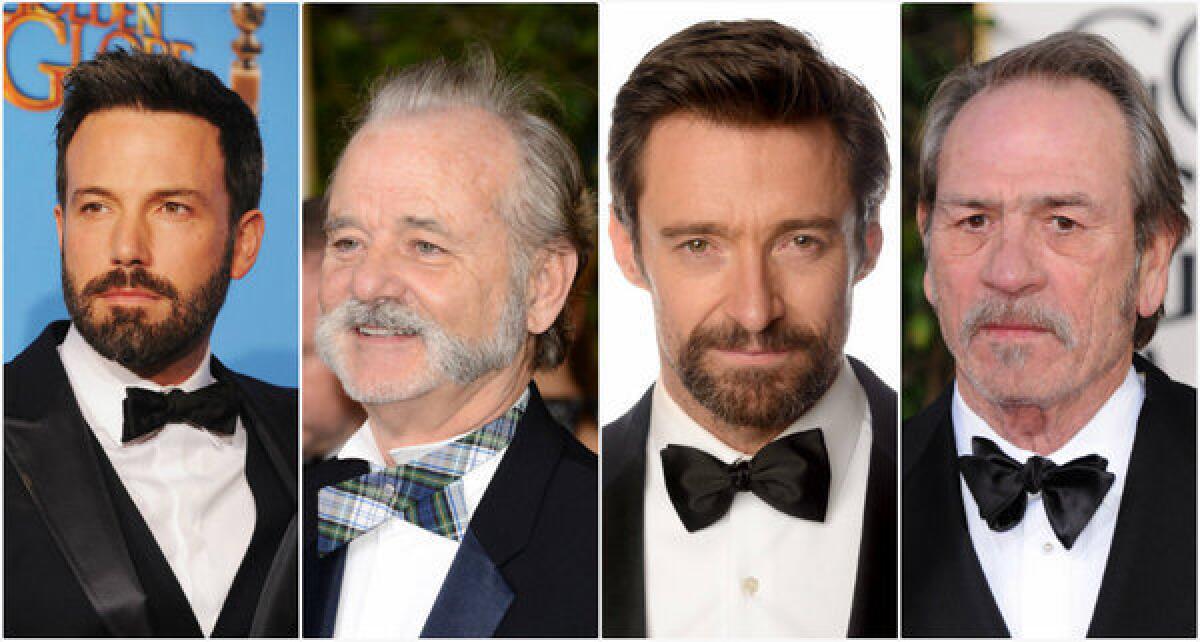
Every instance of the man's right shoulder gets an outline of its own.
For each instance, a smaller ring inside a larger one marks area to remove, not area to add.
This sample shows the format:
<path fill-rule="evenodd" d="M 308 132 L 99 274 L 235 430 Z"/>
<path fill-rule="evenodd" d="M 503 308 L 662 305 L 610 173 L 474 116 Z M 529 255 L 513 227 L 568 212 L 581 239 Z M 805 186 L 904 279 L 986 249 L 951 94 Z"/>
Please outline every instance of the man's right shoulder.
<path fill-rule="evenodd" d="M 601 449 L 603 464 L 604 486 L 616 474 L 621 471 L 629 464 L 642 458 L 648 436 L 653 393 L 653 384 L 632 408 L 619 418 L 604 426 L 601 435 Z"/>
<path fill-rule="evenodd" d="M 5 416 L 10 416 L 10 409 L 26 406 L 34 398 L 45 395 L 49 387 L 60 381 L 66 382 L 65 372 L 56 349 L 63 339 L 69 326 L 68 321 L 58 321 L 48 324 L 41 334 L 14 358 L 4 365 Z"/>

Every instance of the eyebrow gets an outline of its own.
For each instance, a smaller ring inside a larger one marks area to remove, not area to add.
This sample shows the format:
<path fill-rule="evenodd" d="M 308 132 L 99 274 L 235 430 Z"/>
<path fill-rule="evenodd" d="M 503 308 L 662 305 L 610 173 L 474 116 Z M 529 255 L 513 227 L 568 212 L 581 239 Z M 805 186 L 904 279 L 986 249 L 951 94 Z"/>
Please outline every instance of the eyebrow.
<path fill-rule="evenodd" d="M 1080 192 L 1068 192 L 1066 193 L 1055 193 L 1037 194 L 1019 199 L 1025 203 L 1038 208 L 1077 207 L 1092 207 L 1094 202 L 1087 194 Z M 1002 208 L 1001 202 L 993 199 L 963 196 L 952 195 L 935 200 L 935 207 L 960 207 L 972 209 L 995 210 Z"/>
<path fill-rule="evenodd" d="M 660 235 L 666 238 L 674 238 L 688 236 L 730 236 L 730 228 L 724 224 L 712 222 L 698 222 L 667 226 L 660 230 Z M 835 218 L 824 216 L 818 216 L 810 218 L 791 218 L 780 221 L 773 226 L 771 232 L 772 237 L 788 232 L 807 229 L 826 230 L 837 230 L 841 224 Z"/>
<path fill-rule="evenodd" d="M 151 192 L 148 200 L 152 201 L 184 197 L 207 203 L 208 200 L 203 193 L 196 189 L 180 187 L 174 187 L 155 190 Z M 75 189 L 70 196 L 71 203 L 85 196 L 94 196 L 116 201 L 120 200 L 116 193 L 106 188 L 98 186 L 88 186 Z"/>
<path fill-rule="evenodd" d="M 400 225 L 435 232 L 451 238 L 452 236 L 448 229 L 439 221 L 435 219 L 410 215 L 406 215 L 400 218 Z M 351 217 L 343 215 L 328 216 L 324 226 L 324 231 L 328 234 L 349 227 L 359 228 L 359 224 Z"/>

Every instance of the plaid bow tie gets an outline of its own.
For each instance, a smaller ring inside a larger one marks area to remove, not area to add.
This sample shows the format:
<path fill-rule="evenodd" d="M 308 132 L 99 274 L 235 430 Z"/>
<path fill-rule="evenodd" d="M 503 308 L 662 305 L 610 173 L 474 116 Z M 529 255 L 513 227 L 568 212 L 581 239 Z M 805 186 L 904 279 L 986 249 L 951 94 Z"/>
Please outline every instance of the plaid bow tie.
<path fill-rule="evenodd" d="M 394 515 L 431 532 L 457 541 L 461 540 L 469 519 L 462 486 L 462 477 L 508 446 L 526 406 L 529 395 L 527 391 L 505 414 L 474 431 L 436 449 L 409 463 L 371 472 L 321 489 L 318 493 L 318 555 L 324 556 L 381 525 Z"/>

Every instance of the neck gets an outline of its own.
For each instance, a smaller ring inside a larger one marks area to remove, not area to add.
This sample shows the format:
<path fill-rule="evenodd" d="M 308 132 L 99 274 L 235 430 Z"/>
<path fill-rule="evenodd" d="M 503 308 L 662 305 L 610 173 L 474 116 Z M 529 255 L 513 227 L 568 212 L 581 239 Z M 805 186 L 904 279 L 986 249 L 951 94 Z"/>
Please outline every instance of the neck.
<path fill-rule="evenodd" d="M 440 442 L 473 430 L 501 416 L 518 400 L 531 379 L 532 368 L 527 359 L 518 359 L 504 369 L 493 371 L 466 385 L 447 383 L 421 396 L 408 400 L 384 404 L 369 404 L 365 406 L 374 439 L 389 466 L 393 463 L 389 453 L 392 449 Z"/>
<path fill-rule="evenodd" d="M 661 381 L 671 397 L 690 418 L 727 446 L 745 454 L 753 455 L 780 435 L 789 426 L 764 427 L 733 424 L 723 420 L 711 412 L 696 400 L 682 383 L 672 368 L 663 363 Z"/>
<path fill-rule="evenodd" d="M 1057 451 L 1067 443 L 1090 421 L 1124 381 L 1129 365 L 1127 360 L 1121 360 L 1094 379 L 1087 381 L 1077 390 L 1068 393 L 1062 397 L 1047 401 L 1014 401 L 987 397 L 974 386 L 961 370 L 957 373 L 959 390 L 965 403 L 1004 439 L 1019 448 L 1045 456 Z"/>
<path fill-rule="evenodd" d="M 148 370 L 141 371 L 133 370 L 138 376 L 162 386 L 176 386 L 182 383 L 192 376 L 200 366 L 208 352 L 209 338 L 206 334 L 178 358 L 163 366 Z"/>

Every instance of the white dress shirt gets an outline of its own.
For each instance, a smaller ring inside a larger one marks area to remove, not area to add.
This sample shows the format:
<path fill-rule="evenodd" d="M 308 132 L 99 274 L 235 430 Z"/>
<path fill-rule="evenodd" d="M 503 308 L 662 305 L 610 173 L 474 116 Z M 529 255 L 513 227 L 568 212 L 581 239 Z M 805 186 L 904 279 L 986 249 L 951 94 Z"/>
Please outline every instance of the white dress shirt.
<path fill-rule="evenodd" d="M 1080 639 L 1085 637 L 1091 621 L 1113 537 L 1132 450 L 1137 421 L 1145 397 L 1144 382 L 1131 366 L 1126 378 L 1090 421 L 1058 451 L 1045 456 L 1059 465 L 1093 453 L 1108 459 L 1108 471 L 1116 475 L 1112 486 L 1070 550 L 1063 548 L 1050 526 L 1040 495 L 1029 495 L 1023 520 L 1007 532 L 993 532 L 983 519 L 965 481 L 960 478 L 965 513 L 972 542 L 993 596 L 1012 637 Z M 1022 464 L 1035 453 L 1017 447 L 1002 438 L 965 403 L 956 384 L 951 410 L 958 455 L 972 454 L 971 439 L 976 436 L 987 437 L 1006 454 Z"/>
<path fill-rule="evenodd" d="M 355 539 L 348 546 L 333 637 L 346 638 L 387 638 L 418 639 L 459 547 L 459 542 L 433 533 L 400 518 L 393 517 L 377 528 Z M 505 449 L 465 474 L 462 479 L 468 521 L 473 515 L 503 456 Z M 388 467 L 374 438 L 368 420 L 345 444 L 337 457 L 365 459 L 374 471 Z M 440 442 L 390 450 L 391 459 L 398 465 L 414 460 L 433 450 L 462 436 L 462 434 Z"/>
<path fill-rule="evenodd" d="M 811 410 L 785 430 L 782 436 L 818 427 L 822 428 L 831 466 L 831 483 L 826 522 L 820 523 L 784 515 L 747 491 L 736 493 L 729 512 L 709 527 L 690 534 L 682 524 L 666 492 L 660 451 L 670 443 L 699 448 L 727 464 L 750 457 L 724 444 L 684 413 L 661 383 L 654 388 L 648 440 L 644 546 L 647 634 L 656 637 L 842 637 L 846 636 L 856 579 L 872 437 L 871 420 L 865 393 L 844 358 L 837 379 Z"/>
<path fill-rule="evenodd" d="M 58 351 L 79 407 L 170 566 L 205 635 L 211 635 L 234 578 L 248 548 L 256 520 L 255 503 L 245 475 L 247 435 L 239 417 L 233 436 L 221 435 L 183 423 L 169 423 L 156 433 L 123 445 L 123 404 L 128 386 L 160 391 L 170 389 L 142 378 L 96 352 L 72 325 Z M 169 387 L 191 392 L 213 383 L 208 352 L 197 370 L 182 384 Z"/>

